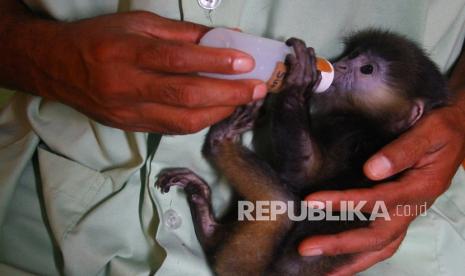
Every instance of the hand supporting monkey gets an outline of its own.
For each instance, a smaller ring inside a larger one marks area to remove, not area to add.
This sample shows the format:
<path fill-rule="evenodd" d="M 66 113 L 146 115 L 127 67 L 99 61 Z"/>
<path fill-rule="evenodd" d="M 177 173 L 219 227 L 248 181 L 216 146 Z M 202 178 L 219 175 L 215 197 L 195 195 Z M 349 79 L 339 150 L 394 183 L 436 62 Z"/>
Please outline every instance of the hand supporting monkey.
<path fill-rule="evenodd" d="M 356 189 L 338 192 L 334 191 L 317 192 L 307 197 L 307 200 L 329 201 L 333 202 L 333 209 L 339 209 L 338 203 L 342 201 L 368 202 L 361 211 L 371 212 L 374 202 L 378 200 L 384 201 L 390 213 L 391 221 L 380 220 L 374 222 L 367 228 L 362 228 L 348 231 L 334 235 L 312 237 L 305 240 L 300 244 L 299 251 L 302 255 L 334 255 L 350 253 L 357 253 L 352 263 L 342 267 L 330 275 L 351 275 L 364 270 L 394 254 L 405 236 L 408 227 L 415 217 L 409 216 L 393 216 L 397 205 L 417 206 L 426 203 L 429 208 L 434 202 L 449 186 L 452 178 L 465 155 L 465 102 L 461 100 L 450 106 L 436 110 L 419 121 L 412 129 L 384 148 L 367 161 L 364 167 L 365 174 L 372 180 L 382 180 L 401 172 L 406 172 L 398 180 L 380 184 L 368 189 Z M 462 99 L 465 89 L 461 89 Z"/>
<path fill-rule="evenodd" d="M 234 50 L 209 48 L 196 45 L 201 36 L 210 29 L 205 26 L 163 18 L 148 12 L 135 12 L 102 16 L 70 23 L 48 20 L 34 16 L 17 1 L 10 0 L 1 2 L 0 9 L 0 85 L 32 93 L 67 104 L 104 124 L 126 130 L 178 134 L 195 132 L 228 116 L 234 111 L 235 107 L 265 97 L 266 87 L 261 81 L 255 80 L 236 81 L 212 79 L 191 74 L 199 71 L 231 74 L 251 71 L 255 65 L 253 59 L 244 53 Z"/>

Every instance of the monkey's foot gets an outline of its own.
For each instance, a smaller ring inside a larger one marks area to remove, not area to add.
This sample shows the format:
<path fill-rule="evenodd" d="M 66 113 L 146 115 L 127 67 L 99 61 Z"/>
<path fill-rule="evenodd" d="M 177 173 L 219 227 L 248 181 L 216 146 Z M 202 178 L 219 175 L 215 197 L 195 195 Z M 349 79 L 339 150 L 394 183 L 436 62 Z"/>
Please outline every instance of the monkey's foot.
<path fill-rule="evenodd" d="M 225 136 L 231 138 L 239 135 L 251 129 L 252 129 L 254 122 L 258 115 L 259 110 L 263 103 L 263 99 L 259 101 L 253 102 L 243 106 L 238 107 L 235 111 L 227 121 Z"/>
<path fill-rule="evenodd" d="M 196 232 L 200 242 L 205 251 L 217 245 L 217 241 L 218 237 L 217 232 L 220 226 L 215 219 L 213 213 L 211 204 L 210 189 L 206 182 L 192 171 L 186 168 L 169 168 L 163 170 L 159 175 L 155 185 L 157 187 L 164 193 L 169 192 L 170 188 L 174 186 L 182 187 L 186 193 L 188 202 L 190 206 Z"/>
<path fill-rule="evenodd" d="M 287 55 L 286 59 L 286 63 L 289 67 L 289 71 L 285 79 L 284 87 L 293 89 L 286 89 L 289 91 L 297 91 L 301 93 L 303 92 L 306 95 L 299 95 L 305 98 L 309 97 L 311 93 L 321 80 L 321 73 L 317 70 L 316 63 L 316 56 L 313 48 L 307 48 L 305 44 L 302 40 L 295 38 L 291 38 L 286 41 L 286 45 L 293 47 L 295 54 L 295 56 L 291 54 Z"/>
<path fill-rule="evenodd" d="M 160 188 L 161 192 L 164 193 L 168 193 L 171 187 L 176 186 L 183 188 L 187 194 L 191 196 L 196 195 L 204 198 L 205 199 L 209 200 L 210 196 L 210 191 L 209 187 L 205 181 L 189 169 L 185 168 L 169 168 L 161 171 L 155 184 L 156 187 Z"/>
<path fill-rule="evenodd" d="M 256 101 L 243 106 L 238 107 L 232 115 L 228 118 L 216 124 L 211 127 L 206 139 L 203 149 L 204 153 L 209 153 L 224 141 L 231 141 L 235 142 L 239 139 L 240 135 L 249 130 L 252 129 L 255 120 L 258 116 L 260 107 L 262 106 L 264 101 L 260 100 L 261 101 Z"/>

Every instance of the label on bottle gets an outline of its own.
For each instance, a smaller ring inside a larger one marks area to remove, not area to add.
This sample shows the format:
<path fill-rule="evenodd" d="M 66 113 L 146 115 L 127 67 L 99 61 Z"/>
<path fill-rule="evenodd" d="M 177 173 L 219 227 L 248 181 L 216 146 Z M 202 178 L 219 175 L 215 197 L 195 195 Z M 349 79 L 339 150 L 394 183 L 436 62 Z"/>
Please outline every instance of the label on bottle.
<path fill-rule="evenodd" d="M 321 58 L 316 58 L 316 65 L 317 69 L 321 74 L 322 78 L 318 86 L 314 88 L 314 93 L 320 93 L 326 91 L 332 83 L 334 76 L 334 71 L 333 67 L 330 62 L 326 60 Z M 284 62 L 280 61 L 277 62 L 274 70 L 270 78 L 266 83 L 269 92 L 275 93 L 279 93 L 282 89 L 282 88 L 288 69 Z"/>
<path fill-rule="evenodd" d="M 277 93 L 281 90 L 283 83 L 285 77 L 287 72 L 287 68 L 284 62 L 277 62 L 274 70 L 270 78 L 267 82 L 266 84 L 268 88 L 268 91 L 273 93 Z"/>

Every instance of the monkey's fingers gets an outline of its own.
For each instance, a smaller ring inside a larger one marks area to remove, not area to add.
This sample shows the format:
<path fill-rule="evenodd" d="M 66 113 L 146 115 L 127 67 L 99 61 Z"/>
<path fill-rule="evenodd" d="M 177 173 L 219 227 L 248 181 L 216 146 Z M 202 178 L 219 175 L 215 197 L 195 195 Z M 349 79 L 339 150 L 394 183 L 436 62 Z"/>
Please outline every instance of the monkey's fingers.
<path fill-rule="evenodd" d="M 285 83 L 284 86 L 287 87 L 291 87 L 296 85 L 298 81 L 300 75 L 300 71 L 302 71 L 301 65 L 299 63 L 296 57 L 297 56 L 291 55 L 293 54 L 288 54 L 286 57 L 285 62 L 288 68 L 289 68 L 285 79 Z"/>
<path fill-rule="evenodd" d="M 309 90 L 307 97 L 310 97 L 313 92 L 320 84 L 322 80 L 322 78 L 321 71 L 317 70 L 317 74 L 316 79 L 312 84 L 307 90 Z"/>
<path fill-rule="evenodd" d="M 307 49 L 308 61 L 306 62 L 305 75 L 304 79 L 306 83 L 307 83 L 312 86 L 313 86 L 316 81 L 317 81 L 318 75 L 316 64 L 316 55 L 314 50 L 312 47 L 308 47 Z"/>
<path fill-rule="evenodd" d="M 392 242 L 385 247 L 380 250 L 364 253 L 356 254 L 352 259 L 350 263 L 339 268 L 337 270 L 330 273 L 329 276 L 337 276 L 354 275 L 359 272 L 363 271 L 369 268 L 377 263 L 389 258 L 397 251 L 407 232 L 405 232 Z"/>
<path fill-rule="evenodd" d="M 307 72 L 307 67 L 306 69 L 309 59 L 307 49 L 305 42 L 299 39 L 295 38 L 291 38 L 286 41 L 286 45 L 292 46 L 293 49 L 295 53 L 295 56 L 299 65 L 299 70 L 293 70 L 296 75 L 297 82 L 296 84 L 300 86 L 304 84 L 305 82 L 305 76 Z"/>
<path fill-rule="evenodd" d="M 322 72 L 318 70 L 317 65 L 317 60 L 315 52 L 313 48 L 311 47 L 307 48 L 307 50 L 309 56 L 308 69 L 306 69 L 310 72 L 306 73 L 307 80 L 310 86 L 309 87 L 310 92 L 314 92 L 313 91 L 320 83 L 322 79 L 321 73 Z"/>

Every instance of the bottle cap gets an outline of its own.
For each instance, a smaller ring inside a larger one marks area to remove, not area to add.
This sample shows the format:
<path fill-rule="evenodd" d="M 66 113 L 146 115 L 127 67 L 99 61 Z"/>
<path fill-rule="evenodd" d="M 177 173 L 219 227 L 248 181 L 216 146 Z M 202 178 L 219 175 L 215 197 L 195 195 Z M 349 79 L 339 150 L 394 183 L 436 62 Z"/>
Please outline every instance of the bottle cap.
<path fill-rule="evenodd" d="M 320 93 L 324 92 L 329 88 L 333 81 L 334 77 L 334 69 L 331 63 L 325 59 L 321 58 L 318 57 L 316 63 L 317 68 L 321 73 L 321 80 L 319 84 L 316 88 L 314 92 L 316 93 Z"/>

